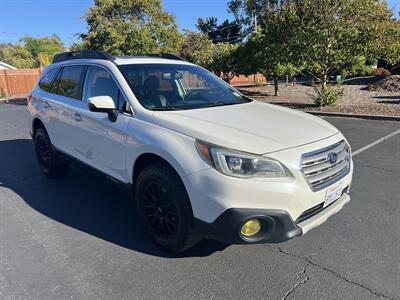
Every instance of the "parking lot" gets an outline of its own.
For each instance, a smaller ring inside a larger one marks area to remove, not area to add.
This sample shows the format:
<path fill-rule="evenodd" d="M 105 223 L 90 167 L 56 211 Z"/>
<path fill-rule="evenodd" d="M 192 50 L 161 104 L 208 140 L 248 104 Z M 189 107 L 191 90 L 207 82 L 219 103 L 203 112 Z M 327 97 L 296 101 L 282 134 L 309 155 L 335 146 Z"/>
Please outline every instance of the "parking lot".
<path fill-rule="evenodd" d="M 354 180 L 351 190 L 352 200 L 342 211 L 306 235 L 281 244 L 244 245 L 226 245 L 211 241 L 204 241 L 180 257 L 172 257 L 156 248 L 146 236 L 140 223 L 136 219 L 130 195 L 109 181 L 74 166 L 65 180 L 53 181 L 44 178 L 38 168 L 29 133 L 26 105 L 0 104 L 0 299 L 202 299 L 206 298 L 229 299 L 400 299 L 400 134 L 390 136 L 369 148 L 364 147 L 399 130 L 400 123 L 336 118 L 325 118 L 344 132 L 356 154 Z"/>

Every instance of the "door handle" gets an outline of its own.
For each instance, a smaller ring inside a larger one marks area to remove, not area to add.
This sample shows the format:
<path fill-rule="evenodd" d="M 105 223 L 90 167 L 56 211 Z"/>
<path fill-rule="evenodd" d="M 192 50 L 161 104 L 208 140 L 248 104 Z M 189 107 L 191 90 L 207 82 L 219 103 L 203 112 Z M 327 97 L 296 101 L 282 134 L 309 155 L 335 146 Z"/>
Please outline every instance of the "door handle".
<path fill-rule="evenodd" d="M 74 113 L 72 116 L 75 121 L 78 122 L 82 121 L 82 116 L 78 113 Z"/>
<path fill-rule="evenodd" d="M 50 108 L 50 104 L 46 101 L 43 101 L 43 108 L 45 109 L 49 109 Z"/>

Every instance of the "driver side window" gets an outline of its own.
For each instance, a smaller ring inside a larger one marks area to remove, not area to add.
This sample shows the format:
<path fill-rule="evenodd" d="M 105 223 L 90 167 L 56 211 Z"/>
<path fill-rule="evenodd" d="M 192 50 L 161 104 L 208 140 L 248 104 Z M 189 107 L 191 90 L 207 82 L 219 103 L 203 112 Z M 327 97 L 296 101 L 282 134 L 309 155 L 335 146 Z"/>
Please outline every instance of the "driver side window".
<path fill-rule="evenodd" d="M 109 73 L 105 69 L 98 67 L 93 66 L 89 66 L 87 70 L 85 83 L 83 90 L 83 101 L 88 101 L 89 97 L 102 96 L 110 96 L 113 100 L 116 108 L 119 108 L 118 101 L 120 92 L 118 87 Z M 123 99 L 122 94 L 120 99 Z"/>

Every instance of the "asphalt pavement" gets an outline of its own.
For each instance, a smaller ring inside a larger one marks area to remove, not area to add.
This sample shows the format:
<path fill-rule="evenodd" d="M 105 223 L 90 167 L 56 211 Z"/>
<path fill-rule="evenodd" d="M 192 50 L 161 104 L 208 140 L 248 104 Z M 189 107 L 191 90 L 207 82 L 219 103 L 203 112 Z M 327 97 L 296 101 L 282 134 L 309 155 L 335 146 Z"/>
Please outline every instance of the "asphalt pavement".
<path fill-rule="evenodd" d="M 65 180 L 57 181 L 47 180 L 39 171 L 30 137 L 26 106 L 11 104 L 0 104 L 0 299 L 261 299 L 400 299 L 400 133 L 354 156 L 355 170 L 351 192 L 352 200 L 345 208 L 322 225 L 303 236 L 280 244 L 244 245 L 226 245 L 211 241 L 204 241 L 181 257 L 173 257 L 157 249 L 146 236 L 140 223 L 136 219 L 130 195 L 112 183 L 81 168 L 73 167 Z M 400 123 L 336 118 L 325 118 L 341 130 L 348 139 L 354 151 L 400 129 Z"/>

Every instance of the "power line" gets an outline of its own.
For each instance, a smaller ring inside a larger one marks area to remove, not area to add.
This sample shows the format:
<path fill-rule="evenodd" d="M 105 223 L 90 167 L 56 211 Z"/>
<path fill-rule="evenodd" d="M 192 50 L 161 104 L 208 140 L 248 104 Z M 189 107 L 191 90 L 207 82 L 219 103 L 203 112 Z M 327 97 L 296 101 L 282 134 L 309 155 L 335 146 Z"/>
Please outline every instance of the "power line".
<path fill-rule="evenodd" d="M 211 33 L 216 31 L 220 31 L 224 29 L 238 26 L 240 26 L 245 22 L 238 22 L 238 23 L 228 26 L 226 26 L 219 28 L 211 30 L 208 30 L 207 33 Z"/>
<path fill-rule="evenodd" d="M 242 38 L 244 38 L 249 35 L 247 34 L 240 34 L 236 36 L 229 36 L 221 38 L 211 39 L 212 42 L 225 41 L 238 41 Z"/>

